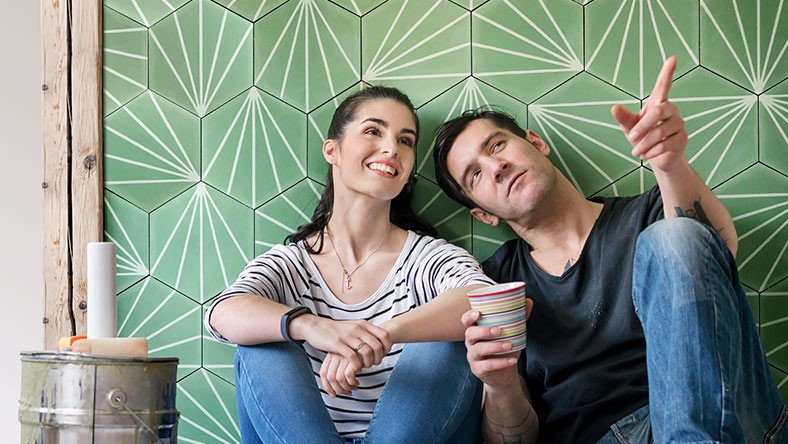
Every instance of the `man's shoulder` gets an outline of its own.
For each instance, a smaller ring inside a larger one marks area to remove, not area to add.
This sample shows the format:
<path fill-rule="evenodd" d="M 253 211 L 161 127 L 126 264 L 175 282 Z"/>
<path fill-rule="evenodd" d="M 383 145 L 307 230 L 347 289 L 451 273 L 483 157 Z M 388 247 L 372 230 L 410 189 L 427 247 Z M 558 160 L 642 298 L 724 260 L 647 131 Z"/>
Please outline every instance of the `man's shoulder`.
<path fill-rule="evenodd" d="M 502 245 L 488 258 L 481 264 L 485 274 L 496 280 L 500 281 L 503 271 L 519 265 L 521 261 L 521 256 L 517 253 L 528 246 L 523 240 L 518 237 L 507 241 Z"/>

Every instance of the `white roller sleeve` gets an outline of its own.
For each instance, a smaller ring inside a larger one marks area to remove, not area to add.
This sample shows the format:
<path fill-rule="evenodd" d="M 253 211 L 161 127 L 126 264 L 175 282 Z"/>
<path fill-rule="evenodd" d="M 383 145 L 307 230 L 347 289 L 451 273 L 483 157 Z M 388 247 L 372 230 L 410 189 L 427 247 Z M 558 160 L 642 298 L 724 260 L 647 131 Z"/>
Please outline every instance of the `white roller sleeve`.
<path fill-rule="evenodd" d="M 117 336 L 116 272 L 116 248 L 114 243 L 108 242 L 93 242 L 88 244 L 87 251 L 87 290 L 88 294 L 87 321 L 87 338 L 113 338 Z"/>

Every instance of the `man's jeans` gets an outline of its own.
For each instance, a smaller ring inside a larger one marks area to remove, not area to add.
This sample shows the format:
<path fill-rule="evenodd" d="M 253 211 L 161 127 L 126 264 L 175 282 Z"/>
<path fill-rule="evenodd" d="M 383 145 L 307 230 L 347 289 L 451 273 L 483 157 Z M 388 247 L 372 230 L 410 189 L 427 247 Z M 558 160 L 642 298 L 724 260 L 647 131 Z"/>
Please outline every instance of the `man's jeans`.
<path fill-rule="evenodd" d="M 463 342 L 443 343 L 414 343 L 406 345 L 379 398 L 365 438 L 347 441 L 361 443 L 476 443 L 480 416 L 481 386 L 470 371 L 465 355 L 466 351 Z M 308 357 L 298 345 L 291 343 L 271 343 L 252 347 L 237 346 L 235 362 L 237 405 L 243 444 L 343 443 L 322 400 Z"/>
<path fill-rule="evenodd" d="M 600 443 L 788 443 L 788 428 L 785 424 L 788 412 L 772 378 L 743 289 L 740 284 L 735 262 L 724 242 L 712 228 L 688 218 L 672 218 L 652 225 L 639 236 L 636 252 L 633 282 L 634 306 L 644 328 L 647 345 L 649 404 L 645 414 L 641 410 L 617 423 Z M 651 434 L 646 431 L 650 419 Z"/>

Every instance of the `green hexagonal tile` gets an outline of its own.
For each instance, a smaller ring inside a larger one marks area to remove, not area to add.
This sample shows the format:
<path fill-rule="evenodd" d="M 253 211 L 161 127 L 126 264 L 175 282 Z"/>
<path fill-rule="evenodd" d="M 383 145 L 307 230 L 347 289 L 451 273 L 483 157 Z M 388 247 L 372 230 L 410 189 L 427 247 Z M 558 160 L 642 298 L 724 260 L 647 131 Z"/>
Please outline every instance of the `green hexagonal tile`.
<path fill-rule="evenodd" d="M 385 84 L 397 87 L 407 92 L 415 106 L 419 106 L 470 74 L 470 12 L 449 2 L 430 1 L 410 2 L 403 0 L 392 0 L 362 18 L 362 57 L 364 81 L 373 84 Z"/>
<path fill-rule="evenodd" d="M 788 280 L 784 280 L 761 294 L 760 299 L 761 312 L 760 317 L 760 332 L 766 355 L 770 363 L 784 372 L 788 372 Z"/>
<path fill-rule="evenodd" d="M 259 19 L 287 1 L 288 0 L 213 0 L 236 13 L 253 22 Z"/>
<path fill-rule="evenodd" d="M 427 180 L 422 179 L 417 181 L 414 191 L 412 206 L 416 214 L 434 226 L 438 231 L 439 236 L 469 251 L 472 245 L 471 218 L 469 211 L 448 197 L 438 186 Z"/>
<path fill-rule="evenodd" d="M 639 98 L 644 98 L 651 90 L 664 61 L 671 55 L 677 56 L 678 62 L 675 75 L 679 76 L 698 64 L 698 6 L 683 0 L 668 0 L 657 2 L 641 0 L 598 0 L 587 6 L 585 24 L 586 70 Z"/>
<path fill-rule="evenodd" d="M 149 252 L 148 247 L 149 227 L 148 214 L 140 209 L 112 193 L 107 191 L 104 195 L 104 240 L 116 244 L 116 259 L 117 265 L 116 288 L 118 292 L 122 291 L 149 274 Z"/>
<path fill-rule="evenodd" d="M 471 253 L 481 262 L 488 258 L 505 242 L 510 239 L 513 239 L 518 236 L 512 230 L 505 222 L 501 221 L 498 226 L 492 227 L 477 220 L 472 217 L 472 224 Z"/>
<path fill-rule="evenodd" d="M 252 258 L 252 210 L 207 186 L 202 182 L 172 200 L 151 214 L 151 274 L 171 286 L 202 303 L 214 296 L 233 282 L 239 270 Z"/>
<path fill-rule="evenodd" d="M 764 163 L 783 172 L 788 172 L 788 80 L 782 82 L 760 96 L 759 101 L 759 110 L 760 160 Z"/>
<path fill-rule="evenodd" d="M 788 403 L 788 373 L 779 370 L 771 366 L 772 375 L 775 381 L 784 401 Z"/>
<path fill-rule="evenodd" d="M 729 210 L 734 220 L 739 241 L 737 260 L 742 282 L 758 291 L 762 291 L 788 276 L 788 255 L 785 250 L 788 245 L 788 177 L 762 165 L 755 165 L 714 190 L 717 195 Z"/>
<path fill-rule="evenodd" d="M 148 90 L 105 119 L 104 126 L 104 175 L 106 187 L 146 211 L 150 211 L 199 181 L 199 121 L 197 117 Z"/>
<path fill-rule="evenodd" d="M 203 354 L 202 367 L 208 370 L 214 374 L 230 382 L 234 381 L 234 354 L 237 347 L 233 344 L 229 344 L 220 342 L 215 339 L 203 328 L 202 339 Z"/>
<path fill-rule="evenodd" d="M 783 8 L 783 2 L 757 0 L 754 6 L 752 0 L 715 1 L 701 0 L 701 64 L 757 94 L 759 94 L 785 78 L 788 71 L 788 41 L 784 38 L 788 33 L 788 8 Z"/>
<path fill-rule="evenodd" d="M 675 82 L 671 90 L 671 101 L 678 106 L 686 125 L 689 140 L 685 153 L 691 164 L 709 186 L 716 186 L 757 161 L 757 114 L 755 108 L 757 97 L 704 69 L 697 69 Z"/>
<path fill-rule="evenodd" d="M 150 88 L 202 117 L 252 85 L 252 24 L 209 0 L 195 0 L 151 28 L 150 33 Z"/>
<path fill-rule="evenodd" d="M 148 341 L 148 352 L 150 357 L 179 357 L 178 378 L 183 377 L 192 372 L 200 366 L 201 358 L 201 308 L 199 304 L 153 278 L 149 277 L 118 295 L 118 331 L 120 337 L 145 337 Z"/>
<path fill-rule="evenodd" d="M 550 159 L 566 176 L 583 195 L 591 195 L 632 171 L 642 163 L 630 155 L 631 147 L 617 123 L 610 114 L 611 106 L 616 103 L 627 105 L 633 111 L 640 107 L 640 102 L 590 75 L 583 73 L 529 106 L 529 128 L 541 136 L 551 148 Z"/>
<path fill-rule="evenodd" d="M 275 245 L 282 244 L 287 236 L 295 232 L 298 227 L 311 221 L 313 213 L 323 191 L 323 186 L 309 179 L 305 179 L 296 185 L 260 207 L 255 212 L 255 255 L 262 254 Z M 240 266 L 236 271 L 240 273 Z"/>
<path fill-rule="evenodd" d="M 254 208 L 290 187 L 306 176 L 306 169 L 303 161 L 306 156 L 306 115 L 253 87 L 248 92 L 237 97 L 204 118 L 202 139 L 203 160 L 202 180 L 223 192 Z"/>
<path fill-rule="evenodd" d="M 473 13 L 473 75 L 523 101 L 530 102 L 582 70 L 583 38 L 583 6 L 568 0 L 553 0 L 549 2 L 515 2 L 505 0 L 485 4 Z"/>
<path fill-rule="evenodd" d="M 387 0 L 333 0 L 333 2 L 337 4 L 359 16 L 363 15 L 385 2 Z"/>
<path fill-rule="evenodd" d="M 266 91 L 303 111 L 308 112 L 335 96 L 359 80 L 359 17 L 329 2 L 316 2 L 309 0 L 295 0 L 287 3 L 256 23 L 254 35 L 254 84 Z"/>
<path fill-rule="evenodd" d="M 177 389 L 177 407 L 181 414 L 178 427 L 178 434 L 179 442 L 194 443 L 240 443 L 241 439 L 238 424 L 234 385 L 229 383 L 205 370 L 201 369 L 178 382 Z"/>
<path fill-rule="evenodd" d="M 365 85 L 360 82 L 309 113 L 308 117 L 307 142 L 308 147 L 307 152 L 307 172 L 309 177 L 321 183 L 325 183 L 328 165 L 322 153 L 322 147 L 323 143 L 327 137 L 327 132 L 334 112 L 341 102 L 350 95 L 360 90 Z"/>
<path fill-rule="evenodd" d="M 191 0 L 105 0 L 104 5 L 109 7 L 146 26 L 149 27 L 177 9 L 186 3 Z"/>
<path fill-rule="evenodd" d="M 755 322 L 755 323 L 760 336 L 760 327 L 761 321 L 760 314 L 761 312 L 760 295 L 757 291 L 751 290 L 748 286 L 742 285 Z"/>
<path fill-rule="evenodd" d="M 454 3 L 470 11 L 471 11 L 488 2 L 490 0 L 450 0 Z"/>
<path fill-rule="evenodd" d="M 105 117 L 148 88 L 148 63 L 147 28 L 133 21 L 109 8 L 105 7 L 103 13 L 103 111 Z"/>
<path fill-rule="evenodd" d="M 632 196 L 641 194 L 649 190 L 656 185 L 656 179 L 652 171 L 644 166 L 640 166 L 633 171 L 599 191 L 593 194 L 593 196 L 615 197 L 624 196 Z"/>
<path fill-rule="evenodd" d="M 433 159 L 434 134 L 439 125 L 448 120 L 458 116 L 466 110 L 491 105 L 512 115 L 524 126 L 527 119 L 527 108 L 525 104 L 472 77 L 453 87 L 425 105 L 419 108 L 418 112 L 421 124 L 421 134 L 417 148 L 416 171 L 419 175 L 435 182 L 435 171 Z"/>

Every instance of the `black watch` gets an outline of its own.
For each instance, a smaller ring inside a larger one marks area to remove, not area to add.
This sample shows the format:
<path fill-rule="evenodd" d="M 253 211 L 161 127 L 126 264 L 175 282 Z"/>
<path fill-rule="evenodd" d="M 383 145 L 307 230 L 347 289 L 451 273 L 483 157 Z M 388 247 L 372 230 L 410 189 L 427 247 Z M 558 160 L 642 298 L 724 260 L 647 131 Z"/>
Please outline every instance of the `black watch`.
<path fill-rule="evenodd" d="M 301 315 L 306 314 L 313 314 L 308 308 L 303 306 L 299 306 L 290 310 L 283 315 L 280 320 L 280 332 L 285 341 L 290 342 L 297 342 L 301 343 L 305 341 L 296 341 L 289 335 L 288 331 L 290 322 L 295 318 Z"/>

